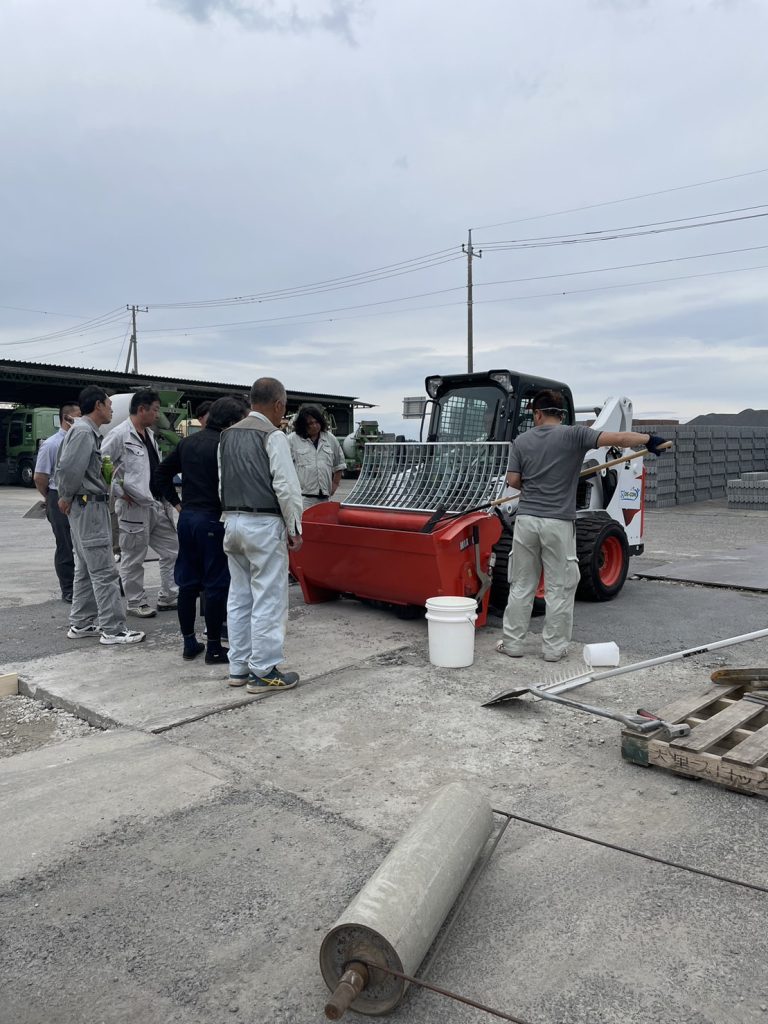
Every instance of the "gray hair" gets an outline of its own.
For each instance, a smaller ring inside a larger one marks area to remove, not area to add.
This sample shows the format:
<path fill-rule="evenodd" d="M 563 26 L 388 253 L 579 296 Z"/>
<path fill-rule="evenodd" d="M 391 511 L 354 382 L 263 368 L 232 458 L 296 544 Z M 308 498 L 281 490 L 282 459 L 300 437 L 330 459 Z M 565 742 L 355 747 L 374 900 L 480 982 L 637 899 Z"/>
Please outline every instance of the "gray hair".
<path fill-rule="evenodd" d="M 286 401 L 286 390 L 283 384 L 277 379 L 268 377 L 263 377 L 256 380 L 252 386 L 250 392 L 250 402 L 252 406 L 267 406 L 279 401 Z"/>

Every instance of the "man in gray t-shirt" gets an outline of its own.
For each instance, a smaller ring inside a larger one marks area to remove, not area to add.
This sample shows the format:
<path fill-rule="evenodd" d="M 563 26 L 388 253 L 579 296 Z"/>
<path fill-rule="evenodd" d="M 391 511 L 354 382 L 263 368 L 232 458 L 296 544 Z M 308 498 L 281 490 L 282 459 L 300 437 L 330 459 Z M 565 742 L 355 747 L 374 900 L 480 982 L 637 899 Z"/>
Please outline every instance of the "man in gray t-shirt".
<path fill-rule="evenodd" d="M 511 447 L 507 479 L 510 486 L 522 489 L 516 517 L 511 561 L 510 592 L 503 622 L 503 638 L 496 647 L 499 652 L 514 657 L 522 657 L 535 593 L 543 570 L 545 582 L 546 617 L 542 635 L 542 653 L 545 661 L 556 662 L 565 656 L 572 632 L 574 598 L 580 576 L 576 551 L 575 523 L 577 485 L 585 453 L 591 449 L 607 446 L 626 447 L 644 445 L 656 455 L 664 439 L 647 433 L 627 432 L 599 432 L 585 426 L 563 426 L 562 419 L 564 408 L 562 395 L 546 389 L 533 399 L 534 427 L 516 438 Z"/>

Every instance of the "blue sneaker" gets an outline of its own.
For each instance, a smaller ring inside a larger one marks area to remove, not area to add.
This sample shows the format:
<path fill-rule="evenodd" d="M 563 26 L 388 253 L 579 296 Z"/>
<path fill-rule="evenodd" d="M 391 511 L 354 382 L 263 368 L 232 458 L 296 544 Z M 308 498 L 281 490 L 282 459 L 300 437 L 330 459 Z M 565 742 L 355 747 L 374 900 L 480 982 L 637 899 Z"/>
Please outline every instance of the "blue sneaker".
<path fill-rule="evenodd" d="M 299 673 L 291 672 L 282 673 L 274 666 L 270 671 L 261 676 L 254 674 L 249 675 L 246 688 L 248 693 L 258 693 L 275 692 L 295 688 L 299 681 Z"/>
<path fill-rule="evenodd" d="M 238 687 L 246 685 L 249 681 L 251 677 L 248 673 L 240 674 L 233 674 L 231 671 L 228 680 L 228 685 L 232 687 Z"/>

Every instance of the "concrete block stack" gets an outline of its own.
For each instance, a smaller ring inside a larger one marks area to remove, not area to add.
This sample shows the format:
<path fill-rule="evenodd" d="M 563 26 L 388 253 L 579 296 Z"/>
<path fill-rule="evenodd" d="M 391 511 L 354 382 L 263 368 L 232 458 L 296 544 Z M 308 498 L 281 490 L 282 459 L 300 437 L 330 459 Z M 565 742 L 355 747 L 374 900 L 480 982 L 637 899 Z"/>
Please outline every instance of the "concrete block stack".
<path fill-rule="evenodd" d="M 674 442 L 674 451 L 657 458 L 650 456 L 645 458 L 646 478 L 646 507 L 657 508 L 727 497 L 731 504 L 731 490 L 729 481 L 752 480 L 755 485 L 761 481 L 745 475 L 768 472 L 768 429 L 760 427 L 685 425 L 638 425 L 637 429 L 659 434 Z M 755 496 L 768 488 L 752 486 L 733 489 L 733 495 L 739 495 L 738 502 L 734 497 L 734 508 L 761 500 Z"/>
<path fill-rule="evenodd" d="M 728 507 L 744 510 L 768 510 L 768 472 L 764 471 L 744 472 L 739 479 L 728 480 L 727 489 Z"/>

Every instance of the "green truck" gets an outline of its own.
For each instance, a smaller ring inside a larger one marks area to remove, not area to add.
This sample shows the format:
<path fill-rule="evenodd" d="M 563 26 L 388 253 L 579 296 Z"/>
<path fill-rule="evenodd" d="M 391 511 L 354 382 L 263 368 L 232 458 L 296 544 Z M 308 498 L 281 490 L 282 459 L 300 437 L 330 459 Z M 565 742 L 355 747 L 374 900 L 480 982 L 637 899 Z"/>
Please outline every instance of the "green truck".
<path fill-rule="evenodd" d="M 0 409 L 0 483 L 21 484 L 28 487 L 34 486 L 34 468 L 40 444 L 59 429 L 59 408 L 18 406 L 14 408 Z"/>

